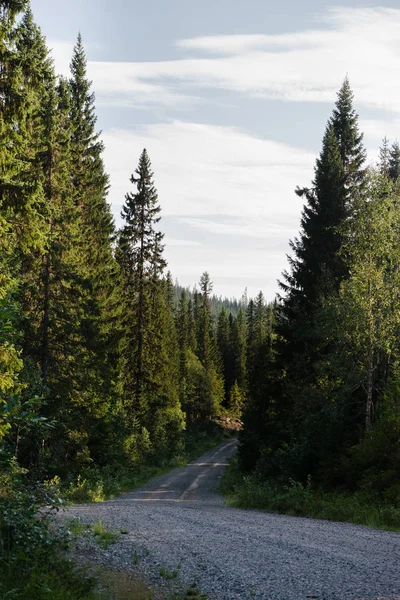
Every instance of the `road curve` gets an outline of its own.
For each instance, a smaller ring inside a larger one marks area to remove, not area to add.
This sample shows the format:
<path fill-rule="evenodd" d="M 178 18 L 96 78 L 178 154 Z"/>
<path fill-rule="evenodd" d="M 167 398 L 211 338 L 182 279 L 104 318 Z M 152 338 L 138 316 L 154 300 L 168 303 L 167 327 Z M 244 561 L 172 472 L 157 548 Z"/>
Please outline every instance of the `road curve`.
<path fill-rule="evenodd" d="M 103 503 L 72 506 L 67 515 L 80 517 L 84 522 L 93 522 L 101 519 L 106 527 L 128 531 L 105 555 L 113 564 L 125 568 L 132 568 L 132 554 L 139 558 L 146 573 L 156 576 L 162 567 L 170 572 L 177 571 L 182 582 L 189 585 L 196 580 L 200 588 L 211 598 L 221 600 L 261 599 L 266 600 L 306 600 L 312 598 L 320 600 L 400 599 L 400 534 L 379 531 L 360 526 L 265 513 L 259 511 L 234 509 L 226 506 L 215 490 L 224 467 L 236 450 L 236 440 L 228 440 L 186 467 L 180 468 L 152 480 L 144 487 Z"/>

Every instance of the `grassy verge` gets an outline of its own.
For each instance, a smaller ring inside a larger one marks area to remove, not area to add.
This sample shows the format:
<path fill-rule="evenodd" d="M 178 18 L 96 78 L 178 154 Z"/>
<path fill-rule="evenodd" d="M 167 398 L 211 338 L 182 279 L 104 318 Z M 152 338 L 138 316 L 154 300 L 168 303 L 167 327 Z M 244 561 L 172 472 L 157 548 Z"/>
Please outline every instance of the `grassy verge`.
<path fill-rule="evenodd" d="M 196 582 L 189 586 L 185 586 L 179 583 L 175 584 L 175 591 L 168 591 L 159 589 L 154 586 L 150 586 L 138 576 L 119 571 L 103 570 L 99 576 L 100 584 L 100 589 L 97 590 L 94 600 L 154 600 L 163 598 L 163 600 L 207 600 L 207 596 L 202 593 L 197 587 Z"/>
<path fill-rule="evenodd" d="M 184 466 L 197 458 L 232 435 L 232 431 L 227 430 L 215 423 L 210 423 L 207 427 L 194 427 L 186 433 L 185 448 L 182 454 L 168 461 L 157 464 L 144 464 L 134 470 L 130 470 L 119 465 L 106 466 L 102 469 L 96 468 L 88 469 L 73 482 L 63 489 L 63 496 L 66 500 L 76 503 L 102 502 L 126 491 L 134 489 L 144 484 L 150 479 L 178 467 Z"/>
<path fill-rule="evenodd" d="M 243 477 L 239 470 L 237 461 L 234 459 L 224 473 L 221 484 L 221 493 L 226 496 L 230 505 L 239 508 L 250 508 L 291 515 L 301 516 L 360 524 L 379 529 L 394 531 L 400 531 L 400 507 L 381 502 L 378 498 L 359 492 L 352 493 L 334 492 L 326 492 L 319 489 L 315 489 L 310 485 L 303 485 L 299 482 L 291 481 L 286 485 L 271 481 L 261 481 L 253 477 Z"/>

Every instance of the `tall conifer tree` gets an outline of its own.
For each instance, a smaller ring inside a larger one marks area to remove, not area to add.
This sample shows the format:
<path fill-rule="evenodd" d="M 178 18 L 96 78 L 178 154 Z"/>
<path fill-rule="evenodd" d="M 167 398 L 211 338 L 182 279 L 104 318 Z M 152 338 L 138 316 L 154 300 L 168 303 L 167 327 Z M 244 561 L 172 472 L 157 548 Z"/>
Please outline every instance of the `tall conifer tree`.
<path fill-rule="evenodd" d="M 171 357 L 172 329 L 172 316 L 162 276 L 166 263 L 163 254 L 163 235 L 158 229 L 160 208 L 157 193 L 154 186 L 150 160 L 145 148 L 140 157 L 138 166 L 130 182 L 137 187 L 137 192 L 127 192 L 121 215 L 125 222 L 118 239 L 117 258 L 120 266 L 124 313 L 124 330 L 122 350 L 121 376 L 125 409 L 130 424 L 139 439 L 141 426 L 150 434 L 150 441 L 154 448 L 160 448 L 166 443 L 172 444 L 170 433 L 175 427 L 176 441 L 179 441 L 179 431 L 183 424 L 178 395 L 177 356 L 175 349 Z"/>
<path fill-rule="evenodd" d="M 389 154 L 388 167 L 388 171 L 390 178 L 396 181 L 400 178 L 400 147 L 399 142 L 395 141 L 390 149 Z"/>

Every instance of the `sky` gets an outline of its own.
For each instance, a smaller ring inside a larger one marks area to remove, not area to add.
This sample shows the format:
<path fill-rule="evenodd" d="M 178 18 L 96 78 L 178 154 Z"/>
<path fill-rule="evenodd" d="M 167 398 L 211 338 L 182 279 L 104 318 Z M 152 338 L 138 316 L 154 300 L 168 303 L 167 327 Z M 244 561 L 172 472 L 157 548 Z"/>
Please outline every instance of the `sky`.
<path fill-rule="evenodd" d="M 282 272 L 287 266 L 288 241 L 298 235 L 302 203 L 293 189 L 310 185 L 326 124 L 332 112 L 337 92 L 345 77 L 349 77 L 370 163 L 375 162 L 383 136 L 393 141 L 400 138 L 400 0 L 325 2 L 321 0 L 195 0 L 44 0 L 30 0 L 35 17 L 52 51 L 57 72 L 66 75 L 78 31 L 82 34 L 88 61 L 88 72 L 95 93 L 99 128 L 105 145 L 104 161 L 111 183 L 109 198 L 117 227 L 121 225 L 120 213 L 126 192 L 133 191 L 129 179 L 145 146 L 149 154 L 162 213 L 160 228 L 165 234 L 165 253 L 172 275 L 183 285 L 193 287 L 204 271 L 209 271 L 216 295 L 240 298 L 246 286 L 250 298 L 262 290 L 267 300 L 274 299 Z"/>

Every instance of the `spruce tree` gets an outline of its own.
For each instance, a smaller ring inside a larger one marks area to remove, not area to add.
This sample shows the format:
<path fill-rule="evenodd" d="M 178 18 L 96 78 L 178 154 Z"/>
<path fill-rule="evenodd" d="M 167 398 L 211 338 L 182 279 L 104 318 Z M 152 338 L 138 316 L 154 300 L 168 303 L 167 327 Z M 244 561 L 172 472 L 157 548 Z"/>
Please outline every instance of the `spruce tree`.
<path fill-rule="evenodd" d="M 274 387 L 279 397 L 279 403 L 274 410 L 275 429 L 282 432 L 275 439 L 275 451 L 281 444 L 289 442 L 286 460 L 287 468 L 291 475 L 302 477 L 316 468 L 316 455 L 307 442 L 319 435 L 308 416 L 320 410 L 325 398 L 316 391 L 320 383 L 317 366 L 322 356 L 330 351 L 319 324 L 320 313 L 333 293 L 337 293 L 343 280 L 349 276 L 343 249 L 349 225 L 356 216 L 353 209 L 354 202 L 364 196 L 366 188 L 365 153 L 358 127 L 358 120 L 352 104 L 353 97 L 347 77 L 339 91 L 333 114 L 326 127 L 321 154 L 316 164 L 315 175 L 312 188 L 298 189 L 297 193 L 306 200 L 302 215 L 300 236 L 291 243 L 293 254 L 289 259 L 290 271 L 284 273 L 284 280 L 280 285 L 284 293 L 279 308 L 277 335 L 279 354 L 273 361 L 274 382 L 269 382 L 269 388 Z M 250 445 L 243 447 L 243 456 L 247 456 L 247 464 L 252 464 L 251 455 L 257 456 L 264 443 L 262 434 L 254 420 L 250 419 L 253 424 L 255 437 L 251 438 L 251 424 L 248 438 Z M 258 390 L 268 381 L 268 374 L 259 380 L 258 373 L 249 373 L 249 402 L 259 406 L 260 410 L 268 410 L 270 396 L 265 394 L 265 409 L 259 405 L 257 389 L 251 389 L 251 382 L 258 380 Z M 286 377 L 282 388 L 282 377 L 284 372 Z M 296 473 L 293 465 L 297 461 Z"/>
<path fill-rule="evenodd" d="M 121 352 L 121 379 L 125 410 L 131 430 L 131 454 L 135 454 L 145 435 L 150 435 L 148 448 L 161 450 L 166 444 L 173 444 L 173 437 L 179 444 L 180 432 L 183 426 L 183 416 L 180 409 L 177 381 L 178 369 L 177 353 L 170 352 L 174 334 L 171 309 L 162 275 L 166 262 L 163 256 L 163 235 L 157 228 L 160 218 L 157 192 L 154 186 L 150 160 L 147 151 L 143 149 L 135 175 L 131 175 L 131 183 L 137 187 L 137 192 L 127 192 L 121 215 L 125 223 L 118 236 L 117 259 L 120 265 L 124 315 L 123 320 L 124 331 Z"/>
<path fill-rule="evenodd" d="M 200 360 L 207 370 L 215 363 L 215 349 L 212 323 L 211 304 L 211 293 L 213 288 L 213 284 L 210 279 L 208 272 L 204 272 L 200 279 L 200 294 L 199 296 L 200 304 L 198 308 L 198 337 L 197 352 Z"/>
<path fill-rule="evenodd" d="M 247 369 L 248 369 L 246 360 L 247 346 L 246 337 L 247 333 L 246 328 L 245 314 L 243 309 L 241 306 L 236 317 L 230 321 L 230 352 L 232 364 L 232 378 L 234 382 L 236 382 L 242 397 L 245 398 L 247 391 Z"/>
<path fill-rule="evenodd" d="M 80 241 L 81 265 L 80 275 L 86 286 L 85 315 L 82 324 L 82 330 L 92 361 L 86 365 L 86 369 L 92 376 L 93 394 L 105 399 L 114 393 L 110 383 L 115 377 L 115 359 L 117 343 L 115 332 L 118 328 L 119 303 L 117 289 L 117 268 L 113 255 L 112 246 L 115 234 L 113 220 L 107 200 L 109 181 L 105 171 L 102 157 L 104 146 L 96 129 L 95 96 L 91 89 L 91 83 L 87 77 L 87 62 L 81 36 L 79 33 L 70 66 L 71 72 L 69 83 L 71 97 L 70 104 L 71 137 L 70 148 L 72 165 L 71 174 L 75 203 L 81 214 L 81 237 Z"/>
<path fill-rule="evenodd" d="M 400 145 L 396 140 L 392 145 L 392 146 L 389 152 L 388 169 L 388 173 L 391 179 L 395 181 L 399 180 L 400 174 Z"/>
<path fill-rule="evenodd" d="M 349 79 L 346 77 L 338 93 L 336 102 L 330 122 L 334 130 L 338 145 L 343 168 L 344 180 L 345 197 L 349 210 L 351 210 L 351 204 L 355 196 L 362 192 L 365 186 L 365 180 L 366 170 L 364 165 L 366 158 L 366 152 L 363 145 L 363 134 L 359 132 L 358 121 L 358 116 L 353 106 L 354 95 L 350 87 Z"/>
<path fill-rule="evenodd" d="M 387 137 L 385 136 L 382 141 L 382 145 L 380 148 L 378 165 L 381 173 L 387 175 L 389 171 L 389 166 L 390 152 L 389 141 Z"/>
<path fill-rule="evenodd" d="M 283 299 L 281 323 L 287 339 L 289 330 L 298 331 L 304 324 L 304 317 L 311 316 L 331 291 L 339 289 L 340 283 L 347 274 L 347 270 L 340 252 L 343 241 L 342 225 L 352 217 L 352 205 L 354 198 L 361 194 L 365 186 L 365 171 L 363 167 L 365 159 L 365 151 L 362 145 L 362 137 L 358 129 L 357 116 L 352 106 L 353 95 L 347 77 L 340 90 L 332 117 L 328 122 L 323 141 L 323 147 L 315 168 L 315 177 L 312 189 L 298 189 L 297 193 L 306 200 L 302 216 L 300 238 L 290 243 L 294 256 L 288 258 L 291 268 L 290 273 L 284 272 L 285 282 L 279 283 L 286 296 Z"/>
<path fill-rule="evenodd" d="M 280 284 L 285 293 L 281 306 L 278 330 L 281 337 L 280 350 L 282 366 L 287 372 L 283 394 L 285 401 L 281 403 L 281 420 L 288 422 L 294 455 L 301 453 L 303 460 L 298 462 L 298 475 L 303 476 L 315 469 L 318 459 L 314 444 L 309 445 L 309 441 L 318 439 L 318 426 L 307 416 L 318 412 L 325 401 L 323 394 L 316 392 L 319 386 L 318 365 L 324 355 L 330 353 L 325 337 L 321 332 L 320 315 L 331 295 L 337 293 L 341 284 L 348 276 L 344 244 L 356 214 L 353 206 L 360 203 L 366 192 L 365 154 L 355 112 L 352 105 L 353 96 L 347 78 L 339 92 L 333 115 L 327 125 L 321 154 L 316 164 L 313 188 L 297 192 L 307 200 L 302 214 L 300 238 L 291 243 L 294 256 L 290 258 L 291 272 L 284 274 L 287 283 Z"/>
<path fill-rule="evenodd" d="M 224 380 L 225 394 L 225 399 L 224 404 L 226 408 L 229 404 L 230 390 L 233 384 L 232 363 L 230 340 L 230 332 L 228 314 L 223 306 L 218 317 L 217 332 L 217 345 L 221 364 L 221 368 Z"/>

